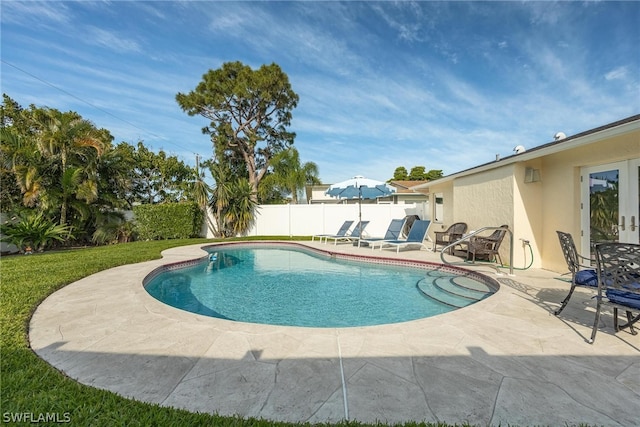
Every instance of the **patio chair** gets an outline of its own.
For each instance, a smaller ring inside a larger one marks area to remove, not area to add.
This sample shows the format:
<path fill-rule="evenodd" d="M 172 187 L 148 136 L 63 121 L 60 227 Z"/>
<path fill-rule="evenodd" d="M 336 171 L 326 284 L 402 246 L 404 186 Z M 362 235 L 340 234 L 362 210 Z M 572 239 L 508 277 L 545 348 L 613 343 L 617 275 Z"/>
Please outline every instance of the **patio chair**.
<path fill-rule="evenodd" d="M 393 219 L 388 227 L 387 231 L 385 233 L 384 237 L 372 237 L 362 238 L 358 239 L 358 248 L 363 243 L 372 247 L 373 250 L 373 243 L 382 241 L 383 240 L 395 240 L 399 239 L 405 220 L 404 218 L 402 219 Z"/>
<path fill-rule="evenodd" d="M 597 274 L 590 264 L 590 259 L 581 255 L 577 252 L 575 244 L 571 234 L 559 231 L 556 231 L 559 239 L 562 251 L 571 275 L 571 286 L 569 292 L 563 300 L 560 307 L 553 313 L 558 316 L 566 306 L 574 291 L 576 286 L 590 287 L 595 289 L 598 285 Z M 589 263 L 581 264 L 581 260 L 585 260 Z"/>
<path fill-rule="evenodd" d="M 396 252 L 399 253 L 399 249 L 402 247 L 419 245 L 420 248 L 425 247 L 424 241 L 427 236 L 427 232 L 431 222 L 430 220 L 415 220 L 405 240 L 383 240 L 376 243 L 380 243 L 380 251 L 385 245 L 396 246 Z"/>
<path fill-rule="evenodd" d="M 338 242 L 354 242 L 360 239 L 361 234 L 369 223 L 369 221 L 359 221 L 353 229 L 353 231 L 349 234 L 338 236 L 339 235 L 331 236 L 325 236 L 325 244 L 327 244 L 329 239 L 334 239 L 334 245 L 337 245 Z"/>
<path fill-rule="evenodd" d="M 321 244 L 323 239 L 323 238 L 335 236 L 342 236 L 346 235 L 354 221 L 345 221 L 338 231 L 335 235 L 327 234 L 323 234 L 313 235 L 312 238 L 312 243 L 316 237 L 318 237 Z"/>
<path fill-rule="evenodd" d="M 640 244 L 622 243 L 600 243 L 595 245 L 598 281 L 598 290 L 595 319 L 591 337 L 588 343 L 593 343 L 597 332 L 603 303 L 613 307 L 614 330 L 617 332 L 628 327 L 633 335 L 637 334 L 633 326 L 640 318 L 639 312 L 634 318 L 632 311 L 640 312 L 640 248 Z M 626 310 L 627 323 L 618 325 L 618 309 Z"/>
<path fill-rule="evenodd" d="M 489 236 L 472 236 L 469 241 L 466 242 L 467 250 L 467 261 L 471 257 L 472 262 L 475 262 L 478 257 L 484 258 L 493 263 L 497 258 L 502 266 L 502 261 L 499 252 L 500 247 L 509 225 L 501 225 L 500 229 L 496 230 Z"/>
<path fill-rule="evenodd" d="M 435 236 L 435 241 L 433 246 L 433 250 L 435 253 L 437 245 L 446 246 L 462 238 L 468 227 L 466 223 L 462 222 L 458 222 L 451 225 L 445 231 L 439 232 L 438 231 L 434 232 Z M 452 253 L 453 249 L 454 248 L 450 248 L 448 253 Z"/>

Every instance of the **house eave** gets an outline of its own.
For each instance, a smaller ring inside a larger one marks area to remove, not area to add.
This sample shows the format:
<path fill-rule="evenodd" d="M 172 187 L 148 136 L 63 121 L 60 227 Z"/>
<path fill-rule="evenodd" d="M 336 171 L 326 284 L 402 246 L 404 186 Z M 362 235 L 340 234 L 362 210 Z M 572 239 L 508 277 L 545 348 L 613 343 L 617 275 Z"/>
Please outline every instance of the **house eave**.
<path fill-rule="evenodd" d="M 640 130 L 640 115 L 635 115 L 617 122 L 574 135 L 558 141 L 555 141 L 533 148 L 522 153 L 512 155 L 504 158 L 467 169 L 424 184 L 417 185 L 412 189 L 427 189 L 432 186 L 443 184 L 465 176 L 487 171 L 515 163 L 527 161 L 573 149 L 598 142 L 602 140 L 626 134 L 632 132 Z"/>

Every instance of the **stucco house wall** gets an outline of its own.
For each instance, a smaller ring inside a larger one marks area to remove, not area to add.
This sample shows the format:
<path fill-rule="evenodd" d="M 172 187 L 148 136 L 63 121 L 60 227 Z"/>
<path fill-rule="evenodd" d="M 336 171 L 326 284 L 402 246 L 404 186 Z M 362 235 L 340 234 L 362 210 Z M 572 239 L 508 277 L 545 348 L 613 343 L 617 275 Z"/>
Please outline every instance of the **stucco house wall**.
<path fill-rule="evenodd" d="M 442 221 L 436 221 L 430 231 L 444 230 L 454 222 L 467 222 L 470 232 L 485 227 L 495 227 L 505 224 L 514 232 L 514 266 L 523 267 L 531 262 L 531 256 L 529 248 L 523 244 L 522 239 L 529 241 L 534 253 L 534 266 L 540 267 L 539 230 L 542 223 L 541 207 L 538 202 L 541 191 L 541 182 L 524 184 L 526 168 L 540 168 L 540 161 L 519 164 L 506 164 L 487 170 L 429 187 L 432 194 L 442 194 L 444 199 L 444 213 Z M 502 245 L 500 254 L 506 264 L 509 259 L 509 236 L 507 235 Z M 482 234 L 491 234 L 491 230 Z"/>
<path fill-rule="evenodd" d="M 582 238 L 581 168 L 640 158 L 640 117 L 634 116 L 620 124 L 591 131 L 572 137 L 570 141 L 546 144 L 540 148 L 468 170 L 421 186 L 423 190 L 428 189 L 432 201 L 436 193 L 444 196 L 444 215 L 435 222 L 431 231 L 440 231 L 455 222 L 466 222 L 472 231 L 484 226 L 498 226 L 506 223 L 514 232 L 514 268 L 527 267 L 531 261 L 530 251 L 523 241 L 528 241 L 533 252 L 533 267 L 566 273 L 567 269 L 558 241 L 556 230 L 568 232 L 573 235 L 579 250 L 584 244 L 588 245 L 588 236 Z M 501 257 L 506 264 L 509 258 L 508 236 L 501 247 Z"/>
<path fill-rule="evenodd" d="M 541 233 L 543 228 L 543 206 L 540 202 L 543 192 L 543 182 L 538 180 L 531 181 L 527 179 L 527 171 L 536 171 L 541 172 L 541 159 L 536 159 L 531 161 L 514 164 L 514 172 L 513 176 L 514 188 L 513 230 L 515 231 L 514 238 L 514 267 L 523 268 L 530 265 L 535 268 L 540 268 L 542 264 L 542 252 L 544 244 L 544 240 Z M 525 244 L 526 240 L 530 247 Z"/>
<path fill-rule="evenodd" d="M 461 221 L 467 222 L 470 230 L 476 230 L 485 226 L 498 226 L 506 224 L 513 228 L 514 206 L 513 202 L 514 196 L 514 182 L 513 178 L 514 168 L 513 164 L 507 166 L 460 178 L 454 181 L 453 192 L 454 203 L 456 203 L 454 210 L 454 222 Z"/>
<path fill-rule="evenodd" d="M 543 189 L 540 200 L 543 207 L 541 236 L 541 240 L 545 243 L 542 251 L 542 267 L 554 271 L 566 271 L 566 265 L 558 241 L 556 230 L 570 232 L 573 236 L 580 251 L 582 234 L 581 221 L 580 170 L 584 167 L 593 166 L 631 159 L 640 157 L 640 130 L 595 142 L 569 150 L 542 157 L 541 180 Z"/>

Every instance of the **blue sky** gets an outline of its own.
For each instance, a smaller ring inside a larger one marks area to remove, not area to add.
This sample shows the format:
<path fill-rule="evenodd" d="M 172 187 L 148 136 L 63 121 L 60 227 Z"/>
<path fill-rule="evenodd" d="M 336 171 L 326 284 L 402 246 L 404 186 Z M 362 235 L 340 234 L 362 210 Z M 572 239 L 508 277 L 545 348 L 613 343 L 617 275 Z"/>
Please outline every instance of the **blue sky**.
<path fill-rule="evenodd" d="M 391 178 L 396 167 L 423 166 L 449 174 L 512 154 L 517 144 L 529 148 L 550 142 L 558 130 L 570 135 L 640 113 L 640 2 L 330 2 L 134 1 L 67 2 L 1 1 L 2 90 L 22 105 L 48 106 L 62 111 L 75 110 L 99 127 L 109 129 L 116 140 L 135 144 L 139 139 L 154 150 L 162 149 L 194 165 L 196 153 L 207 159 L 213 155 L 209 138 L 201 133 L 206 119 L 186 115 L 175 102 L 175 94 L 193 90 L 206 72 L 230 61 L 240 61 L 254 68 L 275 62 L 284 70 L 300 99 L 290 129 L 297 134 L 295 144 L 303 161 L 317 162 L 323 183 L 336 183 L 357 174 L 382 181 Z"/>

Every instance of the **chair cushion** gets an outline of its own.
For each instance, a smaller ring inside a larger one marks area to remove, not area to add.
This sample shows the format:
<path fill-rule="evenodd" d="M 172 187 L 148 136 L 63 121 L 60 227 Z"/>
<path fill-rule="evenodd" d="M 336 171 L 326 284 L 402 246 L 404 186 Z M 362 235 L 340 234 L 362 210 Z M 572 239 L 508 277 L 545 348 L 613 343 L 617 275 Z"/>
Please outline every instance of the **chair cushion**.
<path fill-rule="evenodd" d="M 611 302 L 634 308 L 640 310 L 640 294 L 636 292 L 625 291 L 616 289 L 607 289 L 606 293 L 607 297 Z"/>
<path fill-rule="evenodd" d="M 596 270 L 590 269 L 588 270 L 582 270 L 577 272 L 575 276 L 575 281 L 577 285 L 583 286 L 598 287 L 598 282 Z"/>

